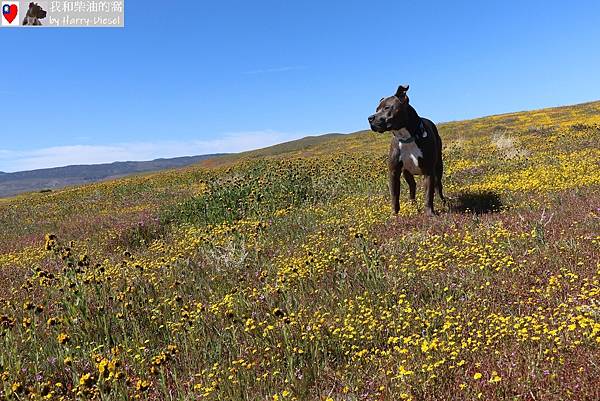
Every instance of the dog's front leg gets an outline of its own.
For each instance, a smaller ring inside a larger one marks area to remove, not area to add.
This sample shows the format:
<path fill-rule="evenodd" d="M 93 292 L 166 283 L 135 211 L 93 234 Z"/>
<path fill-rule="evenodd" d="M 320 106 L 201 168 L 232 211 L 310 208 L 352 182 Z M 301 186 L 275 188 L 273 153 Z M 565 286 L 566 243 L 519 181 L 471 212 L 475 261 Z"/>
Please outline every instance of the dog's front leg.
<path fill-rule="evenodd" d="M 399 203 L 400 191 L 401 166 L 396 163 L 390 163 L 388 174 L 389 182 L 389 187 L 392 207 L 394 214 L 398 214 L 400 207 Z"/>
<path fill-rule="evenodd" d="M 435 175 L 424 175 L 425 195 L 425 203 L 426 215 L 431 217 L 435 215 L 433 206 L 434 200 L 435 179 Z"/>
<path fill-rule="evenodd" d="M 403 173 L 404 178 L 408 185 L 409 189 L 409 198 L 411 201 L 415 201 L 416 197 L 416 182 L 413 175 L 407 170 L 404 170 Z"/>

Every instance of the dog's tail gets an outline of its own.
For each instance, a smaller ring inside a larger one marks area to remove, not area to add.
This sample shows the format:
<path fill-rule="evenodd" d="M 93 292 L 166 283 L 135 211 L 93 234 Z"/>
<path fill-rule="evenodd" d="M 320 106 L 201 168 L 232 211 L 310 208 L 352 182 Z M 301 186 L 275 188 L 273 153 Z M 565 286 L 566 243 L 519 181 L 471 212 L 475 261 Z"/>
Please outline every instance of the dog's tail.
<path fill-rule="evenodd" d="M 443 160 L 442 155 L 443 143 L 441 137 L 438 132 L 437 128 L 434 123 L 433 126 L 435 131 L 435 135 L 439 143 L 439 145 L 437 149 L 438 151 L 437 158 L 438 156 L 438 170 L 437 175 L 440 180 L 443 174 Z"/>
<path fill-rule="evenodd" d="M 433 125 L 436 137 L 439 142 L 438 151 L 437 158 L 438 156 L 438 161 L 436 171 L 436 190 L 441 200 L 442 200 L 445 204 L 446 200 L 443 194 L 443 186 L 442 181 L 444 169 L 442 154 L 442 150 L 443 144 L 442 140 L 438 132 L 437 128 L 434 123 Z"/>

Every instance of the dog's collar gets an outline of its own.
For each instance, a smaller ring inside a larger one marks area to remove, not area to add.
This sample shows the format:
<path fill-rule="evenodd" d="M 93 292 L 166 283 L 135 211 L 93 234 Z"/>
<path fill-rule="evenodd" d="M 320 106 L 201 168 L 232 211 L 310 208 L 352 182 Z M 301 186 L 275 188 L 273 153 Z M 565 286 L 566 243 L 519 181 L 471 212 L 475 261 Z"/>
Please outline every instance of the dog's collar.
<path fill-rule="evenodd" d="M 425 137 L 427 135 L 424 135 L 425 131 L 423 121 L 420 117 L 419 121 L 419 125 L 417 127 L 417 131 L 416 135 L 412 135 L 414 134 L 407 128 L 405 129 L 411 134 L 409 138 L 406 139 L 398 138 L 399 142 L 403 144 L 406 144 L 414 142 L 417 138 L 421 139 Z"/>

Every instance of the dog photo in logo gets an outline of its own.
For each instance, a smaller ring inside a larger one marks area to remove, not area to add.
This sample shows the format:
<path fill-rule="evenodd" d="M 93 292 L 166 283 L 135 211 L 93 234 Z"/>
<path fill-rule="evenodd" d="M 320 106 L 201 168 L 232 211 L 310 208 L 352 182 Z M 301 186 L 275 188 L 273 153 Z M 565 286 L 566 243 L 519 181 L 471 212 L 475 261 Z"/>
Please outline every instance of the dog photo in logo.
<path fill-rule="evenodd" d="M 36 3 L 29 3 L 29 7 L 25 17 L 22 25 L 38 26 L 42 25 L 40 20 L 46 18 L 47 13 L 41 6 Z"/>
<path fill-rule="evenodd" d="M 19 15 L 20 11 L 19 6 L 19 1 L 2 1 L 1 5 L 2 9 L 1 26 L 19 26 Z"/>

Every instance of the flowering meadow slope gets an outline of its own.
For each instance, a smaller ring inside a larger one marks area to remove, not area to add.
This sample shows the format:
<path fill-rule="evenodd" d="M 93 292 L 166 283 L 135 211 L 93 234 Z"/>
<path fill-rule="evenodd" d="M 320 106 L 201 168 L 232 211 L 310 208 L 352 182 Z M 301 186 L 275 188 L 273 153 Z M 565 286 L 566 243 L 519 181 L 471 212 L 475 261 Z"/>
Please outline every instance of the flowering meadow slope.
<path fill-rule="evenodd" d="M 0 200 L 0 399 L 193 400 L 598 400 L 600 391 L 600 102 L 567 107 L 502 115 L 440 125 L 446 165 L 445 190 L 451 199 L 434 219 L 424 217 L 421 200 L 409 203 L 404 185 L 400 217 L 391 217 L 387 196 L 385 160 L 389 136 L 365 131 L 306 146 L 293 146 L 209 160 L 197 167 Z"/>

